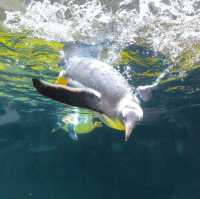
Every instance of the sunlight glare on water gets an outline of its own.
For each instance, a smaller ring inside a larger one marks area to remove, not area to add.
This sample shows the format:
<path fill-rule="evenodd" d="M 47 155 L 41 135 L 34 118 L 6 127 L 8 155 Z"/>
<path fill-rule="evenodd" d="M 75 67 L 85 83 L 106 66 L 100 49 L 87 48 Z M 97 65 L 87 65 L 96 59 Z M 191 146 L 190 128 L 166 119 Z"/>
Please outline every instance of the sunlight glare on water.
<path fill-rule="evenodd" d="M 24 12 L 20 11 L 14 12 L 7 12 L 7 18 L 4 23 L 9 28 L 14 31 L 20 31 L 25 29 L 32 30 L 34 36 L 60 41 L 78 41 L 93 43 L 98 43 L 102 41 L 108 40 L 114 43 L 118 48 L 122 48 L 126 45 L 131 43 L 144 44 L 170 57 L 173 61 L 187 48 L 189 48 L 196 44 L 200 40 L 200 36 L 199 32 L 200 28 L 200 8 L 197 0 L 185 0 L 181 1 L 175 0 L 140 0 L 137 6 L 132 9 L 128 9 L 133 3 L 133 1 L 121 1 L 117 2 L 117 8 L 113 9 L 112 4 L 108 3 L 101 3 L 101 1 L 93 0 L 80 4 L 73 0 L 57 2 L 52 3 L 48 0 L 41 1 L 34 1 L 32 0 Z"/>

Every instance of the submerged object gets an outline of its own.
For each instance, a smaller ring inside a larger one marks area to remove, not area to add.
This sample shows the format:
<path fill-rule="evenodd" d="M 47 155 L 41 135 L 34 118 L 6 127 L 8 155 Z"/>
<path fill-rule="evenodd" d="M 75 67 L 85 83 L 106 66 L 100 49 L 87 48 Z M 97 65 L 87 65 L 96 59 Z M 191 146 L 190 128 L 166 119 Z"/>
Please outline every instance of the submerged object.
<path fill-rule="evenodd" d="M 137 122 L 141 121 L 143 117 L 143 111 L 140 105 L 140 102 L 138 98 L 134 93 L 127 81 L 116 69 L 109 65 L 94 58 L 81 53 L 77 54 L 73 53 L 72 57 L 68 57 L 68 61 L 65 65 L 65 70 L 61 71 L 58 80 L 58 84 L 60 79 L 65 80 L 64 85 L 52 84 L 46 82 L 38 79 L 33 79 L 33 84 L 40 94 L 55 100 L 72 106 L 89 109 L 90 110 L 96 112 L 97 117 L 110 127 L 121 131 L 125 131 L 125 140 L 127 141 L 131 134 L 131 133 Z M 63 52 L 67 57 L 67 50 Z"/>
<path fill-rule="evenodd" d="M 77 110 L 76 112 L 68 114 L 68 115 L 62 118 L 62 121 L 57 123 L 57 128 L 53 129 L 53 132 L 61 128 L 66 132 L 68 133 L 69 137 L 73 140 L 77 141 L 78 139 L 78 135 L 81 134 L 86 134 L 91 133 L 94 129 L 102 127 L 102 123 L 98 121 L 96 121 L 95 117 L 91 114 L 84 114 L 79 112 L 81 111 Z"/>

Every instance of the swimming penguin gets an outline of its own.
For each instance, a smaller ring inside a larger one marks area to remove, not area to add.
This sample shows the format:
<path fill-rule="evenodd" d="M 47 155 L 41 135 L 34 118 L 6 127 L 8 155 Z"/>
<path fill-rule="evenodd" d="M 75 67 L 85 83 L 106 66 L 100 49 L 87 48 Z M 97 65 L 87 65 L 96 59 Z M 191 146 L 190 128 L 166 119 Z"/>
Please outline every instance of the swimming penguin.
<path fill-rule="evenodd" d="M 88 113 L 89 114 L 80 113 L 82 112 L 78 109 L 75 109 L 75 111 L 66 115 L 66 116 L 61 119 L 61 121 L 57 122 L 57 124 L 56 128 L 53 129 L 52 132 L 56 132 L 57 130 L 62 129 L 65 131 L 63 132 L 67 132 L 70 138 L 75 141 L 78 141 L 78 135 L 83 134 L 88 134 L 95 130 L 97 128 L 98 128 L 102 127 L 102 123 L 96 119 L 93 115 Z"/>
<path fill-rule="evenodd" d="M 110 127 L 121 131 L 125 131 L 125 141 L 127 141 L 131 134 L 133 129 L 139 121 L 141 121 L 143 117 L 143 112 L 138 97 L 134 94 L 133 90 L 126 79 L 114 68 L 110 65 L 96 59 L 96 58 L 89 56 L 81 51 L 77 54 L 72 52 L 68 57 L 66 48 L 64 51 L 64 57 L 68 58 L 64 60 L 63 64 L 65 68 L 60 74 L 56 84 L 52 84 L 38 79 L 33 79 L 33 86 L 43 95 L 54 100 L 73 106 L 88 109 L 95 112 L 101 121 Z"/>

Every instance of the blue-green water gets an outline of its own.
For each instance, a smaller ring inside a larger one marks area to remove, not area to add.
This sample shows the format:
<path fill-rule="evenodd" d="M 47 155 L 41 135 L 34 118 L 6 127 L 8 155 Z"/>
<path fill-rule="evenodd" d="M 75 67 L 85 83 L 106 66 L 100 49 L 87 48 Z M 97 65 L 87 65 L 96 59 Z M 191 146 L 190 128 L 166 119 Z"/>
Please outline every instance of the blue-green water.
<path fill-rule="evenodd" d="M 200 160 L 199 156 L 200 150 L 200 119 L 200 93 L 199 42 L 195 43 L 191 46 L 182 50 L 176 57 L 162 49 L 158 51 L 146 42 L 147 38 L 137 38 L 135 42 L 125 42 L 126 45 L 114 45 L 118 37 L 102 50 L 101 60 L 111 63 L 115 67 L 129 79 L 129 83 L 134 86 L 150 84 L 169 66 L 174 65 L 167 76 L 159 83 L 158 89 L 154 91 L 152 98 L 149 102 L 142 104 L 144 111 L 144 120 L 134 130 L 133 135 L 128 142 L 124 142 L 124 134 L 106 127 L 96 129 L 90 134 L 80 135 L 78 142 L 73 141 L 62 128 L 52 133 L 59 119 L 71 112 L 66 106 L 45 98 L 37 93 L 32 84 L 32 77 L 39 77 L 50 82 L 55 81 L 61 69 L 59 65 L 59 52 L 64 47 L 60 38 L 55 42 L 54 37 L 58 34 L 53 35 L 53 39 L 45 32 L 48 36 L 44 37 L 44 32 L 34 32 L 38 27 L 30 23 L 28 27 L 20 27 L 20 31 L 8 26 L 11 30 L 4 27 L 0 33 L 0 198 L 5 199 L 91 199 L 128 199 L 132 198 L 143 199 L 195 199 L 200 197 Z M 94 44 L 93 34 L 89 35 L 88 32 L 99 33 L 94 26 L 85 30 L 83 26 L 71 35 L 74 40 Z M 12 111 L 6 119 L 5 124 L 1 123 L 1 117 L 6 116 L 6 106 Z M 118 48 L 114 53 L 114 58 L 109 59 L 113 53 L 113 46 Z M 56 21 L 57 25 L 64 23 L 67 27 L 66 21 Z M 31 19 L 32 16 L 26 13 L 25 18 Z M 76 23 L 70 17 L 71 21 L 80 26 L 76 18 Z M 33 13 L 29 7 L 29 13 Z M 48 6 L 44 8 L 51 10 Z M 105 40 L 111 38 L 106 36 Z M 172 47 L 170 53 L 174 52 Z"/>

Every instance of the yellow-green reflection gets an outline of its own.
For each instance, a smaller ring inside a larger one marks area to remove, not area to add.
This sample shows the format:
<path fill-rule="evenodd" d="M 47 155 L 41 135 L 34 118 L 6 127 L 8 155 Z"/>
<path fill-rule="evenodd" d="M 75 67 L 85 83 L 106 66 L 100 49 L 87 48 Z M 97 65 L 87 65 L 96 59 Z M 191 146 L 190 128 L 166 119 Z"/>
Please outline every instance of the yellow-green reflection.
<path fill-rule="evenodd" d="M 12 33 L 0 32 L 0 96 L 3 97 L 10 98 L 14 101 L 24 103 L 30 105 L 37 104 L 37 99 L 38 95 L 34 90 L 32 86 L 32 78 L 36 76 L 47 79 L 49 81 L 54 81 L 58 73 L 59 69 L 58 65 L 59 61 L 59 51 L 63 48 L 63 44 L 58 42 L 50 41 L 42 40 L 44 39 L 31 38 L 28 33 Z M 40 101 L 43 100 L 41 97 Z"/>

